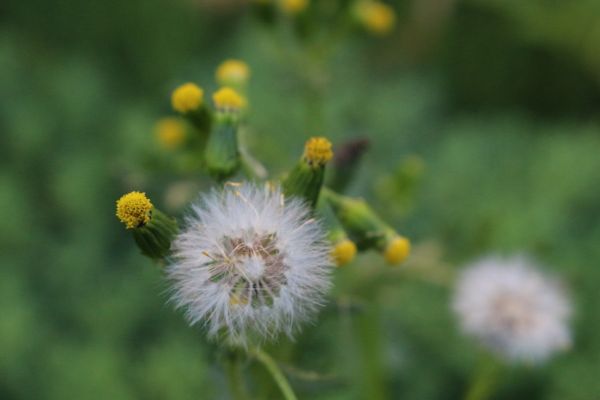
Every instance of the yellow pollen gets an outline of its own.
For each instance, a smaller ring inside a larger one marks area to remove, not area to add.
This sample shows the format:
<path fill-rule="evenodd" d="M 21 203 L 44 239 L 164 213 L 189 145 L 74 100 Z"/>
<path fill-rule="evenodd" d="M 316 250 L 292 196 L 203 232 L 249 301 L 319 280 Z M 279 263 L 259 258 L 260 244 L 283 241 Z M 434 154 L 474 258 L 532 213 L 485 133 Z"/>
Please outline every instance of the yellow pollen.
<path fill-rule="evenodd" d="M 334 246 L 332 250 L 332 256 L 337 266 L 342 266 L 352 262 L 355 257 L 357 250 L 355 243 L 348 239 L 343 239 Z"/>
<path fill-rule="evenodd" d="M 396 18 L 394 10 L 388 5 L 378 1 L 369 0 L 359 1 L 356 9 L 356 13 L 359 19 L 366 29 L 376 35 L 384 35 L 390 32 L 394 28 Z"/>
<path fill-rule="evenodd" d="M 213 100 L 216 108 L 223 109 L 238 110 L 245 107 L 246 103 L 245 98 L 239 94 L 233 89 L 229 87 L 223 87 L 213 94 Z"/>
<path fill-rule="evenodd" d="M 280 0 L 279 3 L 281 8 L 284 13 L 289 14 L 297 14 L 303 11 L 307 8 L 309 4 L 309 0 Z"/>
<path fill-rule="evenodd" d="M 229 304 L 232 306 L 246 305 L 248 304 L 248 300 L 246 298 L 242 298 L 242 297 L 235 293 L 231 293 L 229 299 Z"/>
<path fill-rule="evenodd" d="M 116 215 L 120 221 L 124 223 L 127 229 L 133 229 L 147 224 L 150 220 L 153 206 L 150 200 L 146 197 L 145 193 L 134 191 L 122 196 L 116 203 Z"/>
<path fill-rule="evenodd" d="M 159 144 L 166 149 L 174 149 L 180 146 L 185 141 L 185 125 L 180 119 L 167 117 L 169 118 L 163 118 L 158 121 L 155 126 L 155 136 Z"/>
<path fill-rule="evenodd" d="M 385 260 L 390 264 L 395 265 L 399 264 L 405 260 L 408 256 L 410 252 L 411 246 L 410 242 L 407 238 L 400 236 L 396 236 L 389 241 L 384 253 Z"/>
<path fill-rule="evenodd" d="M 313 137 L 306 142 L 304 152 L 304 157 L 307 162 L 311 164 L 323 165 L 327 163 L 333 156 L 332 145 L 328 139 L 324 137 Z"/>
<path fill-rule="evenodd" d="M 238 60 L 233 59 L 229 59 L 220 64 L 216 72 L 216 78 L 217 82 L 221 85 L 241 85 L 245 84 L 248 80 L 250 75 L 250 71 L 248 66 L 245 62 Z"/>
<path fill-rule="evenodd" d="M 171 97 L 171 101 L 173 109 L 181 113 L 185 113 L 196 110 L 203 104 L 203 90 L 193 83 L 187 83 L 180 86 L 174 90 Z"/>

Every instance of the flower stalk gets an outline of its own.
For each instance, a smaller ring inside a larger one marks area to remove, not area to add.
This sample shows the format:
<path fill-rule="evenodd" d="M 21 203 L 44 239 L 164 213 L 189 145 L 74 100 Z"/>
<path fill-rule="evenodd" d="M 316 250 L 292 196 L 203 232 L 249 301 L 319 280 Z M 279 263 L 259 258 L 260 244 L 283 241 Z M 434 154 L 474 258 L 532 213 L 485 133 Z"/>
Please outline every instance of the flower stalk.
<path fill-rule="evenodd" d="M 271 375 L 273 379 L 279 388 L 285 400 L 298 400 L 290 384 L 274 359 L 267 353 L 257 347 L 253 347 L 248 350 L 249 355 L 261 363 Z"/>

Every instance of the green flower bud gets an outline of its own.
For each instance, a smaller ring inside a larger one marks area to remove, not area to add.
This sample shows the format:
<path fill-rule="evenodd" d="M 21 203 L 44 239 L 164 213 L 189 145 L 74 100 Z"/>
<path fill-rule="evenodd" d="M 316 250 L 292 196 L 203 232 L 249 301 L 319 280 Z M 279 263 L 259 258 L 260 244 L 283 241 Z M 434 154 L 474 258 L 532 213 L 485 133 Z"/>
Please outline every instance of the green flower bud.
<path fill-rule="evenodd" d="M 405 260 L 410 251 L 410 242 L 385 223 L 369 206 L 364 200 L 351 198 L 337 194 L 329 190 L 325 190 L 324 196 L 331 206 L 338 219 L 350 237 L 356 244 L 360 250 L 375 248 L 383 255 L 389 264 L 398 264 Z"/>
<path fill-rule="evenodd" d="M 225 87 L 216 92 L 213 96 L 214 102 L 217 109 L 212 131 L 205 149 L 205 163 L 209 173 L 218 180 L 222 181 L 230 177 L 236 173 L 240 166 L 240 154 L 238 140 L 239 113 L 246 103 L 245 99 L 231 88 Z"/>
<path fill-rule="evenodd" d="M 144 255 L 154 259 L 162 259 L 169 254 L 172 240 L 178 230 L 177 222 L 172 218 L 167 216 L 153 206 L 150 200 L 142 192 L 131 192 L 124 195 L 117 201 L 116 214 L 119 219 L 123 222 L 127 229 L 131 229 L 135 241 Z"/>
<path fill-rule="evenodd" d="M 283 191 L 286 196 L 295 196 L 304 200 L 313 208 L 316 206 L 323 183 L 326 163 L 333 157 L 333 153 L 331 149 L 331 143 L 326 138 L 320 137 L 313 137 L 306 142 L 304 154 L 298 163 L 283 182 Z"/>

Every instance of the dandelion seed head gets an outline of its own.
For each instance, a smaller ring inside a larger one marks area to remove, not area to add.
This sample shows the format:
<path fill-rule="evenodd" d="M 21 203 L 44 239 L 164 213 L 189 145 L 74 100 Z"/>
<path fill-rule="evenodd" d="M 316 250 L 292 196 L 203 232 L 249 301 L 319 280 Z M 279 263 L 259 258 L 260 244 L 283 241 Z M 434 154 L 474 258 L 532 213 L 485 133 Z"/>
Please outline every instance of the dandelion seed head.
<path fill-rule="evenodd" d="M 283 201 L 279 187 L 258 187 L 252 184 L 243 183 L 203 196 L 200 202 L 194 205 L 185 227 L 176 239 L 173 246 L 173 259 L 166 271 L 173 285 L 173 300 L 177 306 L 184 308 L 190 324 L 202 323 L 206 328 L 210 337 L 224 336 L 227 342 L 245 345 L 249 340 L 272 339 L 282 332 L 291 337 L 302 322 L 308 320 L 324 301 L 324 295 L 330 284 L 329 276 L 331 268 L 330 250 L 319 223 L 310 217 L 310 210 L 294 198 Z"/>
<path fill-rule="evenodd" d="M 568 347 L 572 343 L 568 322 L 571 312 L 569 301 L 557 283 L 543 274 L 528 259 L 521 257 L 514 257 L 508 259 L 486 258 L 467 268 L 459 277 L 453 304 L 464 332 L 478 339 L 483 345 L 504 358 L 511 361 L 541 362 L 557 351 Z"/>

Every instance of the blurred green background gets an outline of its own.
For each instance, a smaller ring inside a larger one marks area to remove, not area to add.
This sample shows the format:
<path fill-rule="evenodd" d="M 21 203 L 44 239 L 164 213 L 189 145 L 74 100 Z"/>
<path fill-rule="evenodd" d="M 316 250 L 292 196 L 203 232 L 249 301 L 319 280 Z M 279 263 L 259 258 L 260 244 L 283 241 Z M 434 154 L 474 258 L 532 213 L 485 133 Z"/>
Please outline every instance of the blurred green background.
<path fill-rule="evenodd" d="M 405 0 L 394 3 L 398 22 L 393 34 L 381 39 L 352 33 L 324 64 L 326 84 L 320 94 L 324 117 L 316 124 L 306 106 L 316 101 L 278 53 L 280 35 L 259 24 L 239 1 L 163 1 L 3 0 L 0 9 L 0 399 L 229 399 L 218 355 L 199 329 L 188 327 L 180 312 L 173 312 L 159 268 L 142 256 L 114 215 L 114 202 L 124 191 L 145 190 L 160 207 L 177 209 L 171 188 L 208 188 L 207 179 L 179 174 L 176 168 L 151 168 L 157 156 L 168 164 L 170 156 L 157 149 L 153 134 L 155 120 L 170 113 L 169 92 L 181 82 L 195 81 L 212 91 L 214 69 L 224 58 L 242 58 L 253 68 L 249 96 L 251 106 L 249 147 L 276 176 L 294 163 L 309 135 L 327 135 L 337 144 L 350 137 L 368 137 L 371 145 L 350 194 L 362 195 L 415 244 L 414 260 L 393 273 L 375 256 L 367 254 L 335 274 L 336 287 L 330 304 L 294 343 L 284 340 L 269 348 L 283 366 L 301 399 L 461 399 L 477 364 L 477 347 L 459 333 L 449 307 L 448 275 L 465 262 L 488 252 L 530 252 L 565 281 L 575 304 L 574 347 L 540 368 L 508 368 L 494 399 L 593 399 L 600 393 L 600 292 L 597 287 L 600 277 L 600 3 L 596 0 Z M 260 367 L 248 362 L 245 369 L 258 397 L 278 399 L 279 393 Z M 420 173 L 416 183 L 406 177 L 414 170 Z"/>

